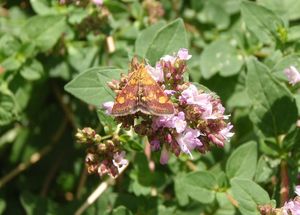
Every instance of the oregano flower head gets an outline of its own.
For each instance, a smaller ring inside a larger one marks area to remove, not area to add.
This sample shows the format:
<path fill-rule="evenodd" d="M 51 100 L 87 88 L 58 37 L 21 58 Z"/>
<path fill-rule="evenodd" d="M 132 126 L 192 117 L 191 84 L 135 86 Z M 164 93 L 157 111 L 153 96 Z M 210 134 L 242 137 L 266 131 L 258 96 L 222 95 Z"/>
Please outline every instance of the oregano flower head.
<path fill-rule="evenodd" d="M 187 50 L 182 48 L 174 55 L 170 55 L 162 56 L 153 68 L 149 63 L 141 63 L 142 67 L 152 78 L 168 98 L 169 103 L 173 104 L 174 110 L 174 114 L 155 114 L 151 114 L 151 111 L 138 111 L 122 115 L 114 116 L 117 122 L 122 123 L 122 127 L 126 129 L 133 127 L 135 132 L 140 135 L 147 136 L 153 151 L 161 151 L 161 157 L 160 162 L 163 164 L 167 163 L 171 152 L 177 156 L 183 153 L 193 158 L 192 151 L 195 151 L 203 153 L 207 151 L 212 144 L 221 147 L 233 136 L 232 125 L 228 120 L 230 116 L 224 114 L 225 110 L 219 98 L 214 94 L 197 88 L 197 86 L 185 80 L 184 76 L 187 68 L 186 62 L 192 57 Z M 108 86 L 117 93 L 117 99 L 119 98 L 120 92 L 124 92 L 124 88 L 128 85 L 128 81 L 132 81 L 132 76 L 136 76 L 136 72 L 132 72 L 127 75 L 122 76 L 121 80 L 118 81 L 114 80 L 108 83 Z M 137 91 L 130 91 L 134 97 L 129 97 L 132 101 L 139 102 L 145 94 L 143 87 L 146 79 L 133 88 Z M 147 104 L 153 105 L 155 100 L 160 100 L 155 93 L 150 90 L 157 90 L 154 84 L 147 88 L 151 92 L 146 92 L 146 95 L 153 95 Z M 112 110 L 118 100 L 115 102 L 109 101 L 103 104 L 107 114 L 113 114 Z M 134 71 L 134 67 L 130 70 Z"/>

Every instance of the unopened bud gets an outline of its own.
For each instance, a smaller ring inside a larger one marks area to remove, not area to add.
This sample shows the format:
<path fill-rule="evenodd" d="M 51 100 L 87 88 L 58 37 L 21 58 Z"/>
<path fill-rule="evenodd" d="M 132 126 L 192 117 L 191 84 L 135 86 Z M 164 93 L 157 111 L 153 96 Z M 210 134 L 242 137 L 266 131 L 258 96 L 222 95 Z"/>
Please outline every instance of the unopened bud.
<path fill-rule="evenodd" d="M 98 134 L 96 134 L 94 138 L 95 143 L 99 144 L 100 143 L 102 139 L 100 135 Z"/>
<path fill-rule="evenodd" d="M 107 149 L 106 145 L 102 143 L 98 145 L 98 150 L 100 153 L 104 153 Z"/>
<path fill-rule="evenodd" d="M 87 135 L 88 138 L 90 138 L 94 137 L 96 133 L 92 128 L 88 127 L 87 127 L 83 129 L 82 128 L 83 133 Z"/>
<path fill-rule="evenodd" d="M 107 140 L 106 142 L 106 146 L 109 148 L 113 148 L 114 146 L 114 142 L 111 140 Z"/>

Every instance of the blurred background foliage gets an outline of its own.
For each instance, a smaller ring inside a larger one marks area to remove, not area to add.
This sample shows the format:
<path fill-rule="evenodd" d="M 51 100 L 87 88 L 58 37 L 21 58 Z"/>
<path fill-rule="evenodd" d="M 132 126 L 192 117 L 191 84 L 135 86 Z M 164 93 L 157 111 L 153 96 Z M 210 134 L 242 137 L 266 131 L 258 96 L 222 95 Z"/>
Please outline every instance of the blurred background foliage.
<path fill-rule="evenodd" d="M 229 0 L 144 0 L 104 0 L 103 4 L 97 4 L 87 0 L 70 1 L 44 0 L 9 0 L 1 2 L 0 13 L 0 163 L 0 214 L 73 214 L 103 179 L 96 176 L 88 176 L 84 166 L 85 148 L 75 142 L 74 135 L 78 128 L 93 127 L 103 136 L 109 133 L 110 119 L 96 112 L 103 102 L 109 99 L 103 90 L 103 82 L 113 77 L 109 70 L 101 71 L 104 79 L 96 81 L 87 72 L 91 67 L 112 66 L 118 69 L 118 74 L 127 73 L 130 60 L 134 54 L 147 58 L 152 65 L 163 54 L 170 54 L 185 46 L 194 57 L 187 63 L 190 81 L 200 83 L 219 95 L 233 123 L 235 136 L 223 149 L 214 148 L 206 155 L 196 155 L 192 162 L 186 157 L 172 158 L 166 166 L 158 164 L 159 154 L 153 154 L 152 158 L 156 163 L 154 173 L 149 168 L 149 159 L 144 152 L 145 144 L 140 140 L 124 139 L 128 144 L 130 165 L 125 172 L 84 214 L 248 214 L 259 214 L 257 205 L 269 204 L 280 207 L 284 198 L 279 194 L 282 186 L 293 190 L 293 186 L 298 183 L 300 138 L 296 124 L 300 99 L 296 87 L 288 87 L 282 70 L 291 65 L 299 66 L 300 36 L 300 0 L 263 0 L 251 1 Z"/>

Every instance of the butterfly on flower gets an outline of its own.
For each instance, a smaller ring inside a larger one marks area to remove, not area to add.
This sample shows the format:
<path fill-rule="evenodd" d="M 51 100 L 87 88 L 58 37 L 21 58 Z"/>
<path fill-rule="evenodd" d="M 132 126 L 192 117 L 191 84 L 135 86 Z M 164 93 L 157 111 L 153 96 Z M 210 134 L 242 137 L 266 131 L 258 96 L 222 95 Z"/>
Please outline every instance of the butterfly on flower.
<path fill-rule="evenodd" d="M 133 70 L 129 78 L 127 83 L 121 91 L 117 95 L 112 109 L 111 114 L 115 116 L 123 116 L 133 114 L 139 111 L 143 113 L 152 115 L 161 116 L 174 115 L 174 108 L 173 104 L 170 99 L 159 85 L 151 76 L 148 72 L 146 67 L 144 63 L 138 63 L 137 57 L 134 57 L 131 64 L 131 69 Z"/>

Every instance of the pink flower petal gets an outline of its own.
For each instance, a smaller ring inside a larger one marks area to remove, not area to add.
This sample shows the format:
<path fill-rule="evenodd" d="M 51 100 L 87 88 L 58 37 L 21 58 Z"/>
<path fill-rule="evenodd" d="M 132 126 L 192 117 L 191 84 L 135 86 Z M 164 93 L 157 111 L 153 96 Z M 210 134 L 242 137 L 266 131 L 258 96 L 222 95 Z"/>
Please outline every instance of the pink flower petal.
<path fill-rule="evenodd" d="M 182 48 L 178 51 L 177 56 L 180 60 L 189 60 L 192 56 L 193 55 L 189 55 L 188 50 L 189 49 L 183 48 Z"/>
<path fill-rule="evenodd" d="M 284 71 L 285 75 L 286 75 L 288 80 L 291 85 L 295 85 L 296 83 L 300 82 L 300 75 L 298 71 L 294 66 L 291 66 L 287 68 Z"/>
<path fill-rule="evenodd" d="M 115 102 L 109 101 L 102 104 L 102 105 L 105 110 L 106 114 L 109 114 L 110 116 L 114 103 Z"/>

